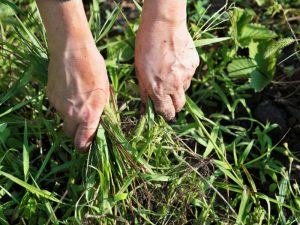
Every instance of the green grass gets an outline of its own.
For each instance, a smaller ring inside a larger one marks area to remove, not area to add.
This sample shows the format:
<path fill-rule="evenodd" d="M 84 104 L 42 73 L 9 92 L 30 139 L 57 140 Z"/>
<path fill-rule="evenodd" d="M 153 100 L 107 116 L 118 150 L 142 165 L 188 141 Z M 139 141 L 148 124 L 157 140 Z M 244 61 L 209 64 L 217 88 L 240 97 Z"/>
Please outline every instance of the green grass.
<path fill-rule="evenodd" d="M 215 13 L 208 12 L 205 1 L 189 1 L 189 26 L 201 59 L 201 66 L 194 77 L 185 109 L 177 117 L 176 122 L 169 124 L 155 114 L 150 101 L 144 116 L 139 113 L 140 102 L 137 84 L 134 74 L 133 55 L 134 37 L 138 24 L 138 19 L 129 22 L 119 5 L 114 11 L 98 11 L 101 1 L 95 0 L 90 4 L 90 25 L 100 50 L 105 56 L 113 91 L 110 105 L 105 111 L 91 150 L 86 156 L 75 152 L 71 141 L 63 135 L 60 117 L 50 109 L 45 92 L 48 56 L 45 32 L 34 2 L 27 0 L 10 1 L 0 0 L 0 80 L 0 224 L 292 224 L 300 223 L 300 190 L 298 185 L 300 181 L 297 170 L 300 161 L 295 149 L 289 149 L 288 143 L 275 141 L 271 135 L 277 124 L 259 122 L 254 117 L 248 101 L 254 94 L 253 89 L 259 90 L 272 82 L 275 71 L 276 60 L 282 48 L 294 42 L 291 32 L 286 25 L 266 23 L 271 16 L 267 8 L 273 7 L 276 14 L 277 4 L 267 4 L 259 10 L 256 18 L 252 18 L 250 11 L 243 15 L 247 24 L 234 15 L 242 11 L 234 7 L 244 3 L 228 5 Z M 285 10 L 296 16 L 300 5 L 289 1 L 280 1 Z M 128 24 L 126 29 L 118 23 L 118 17 L 123 17 Z M 261 28 L 259 32 L 248 24 L 255 21 L 266 26 L 252 25 Z M 271 46 L 266 49 L 254 48 L 253 43 Z M 255 53 L 249 55 L 242 53 L 245 49 Z M 294 31 L 299 36 L 299 24 Z M 283 12 L 279 11 L 276 16 L 281 17 Z M 297 45 L 293 45 L 295 52 L 299 49 Z M 271 25 L 276 27 L 271 31 Z M 244 26 L 243 31 L 238 30 Z"/>

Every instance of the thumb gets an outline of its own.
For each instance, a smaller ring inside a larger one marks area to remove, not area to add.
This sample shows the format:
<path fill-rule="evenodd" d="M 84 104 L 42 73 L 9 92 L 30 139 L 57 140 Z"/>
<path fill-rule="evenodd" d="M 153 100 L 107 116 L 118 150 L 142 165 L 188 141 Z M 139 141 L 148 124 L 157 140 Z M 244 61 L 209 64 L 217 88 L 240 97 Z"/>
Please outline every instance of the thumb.
<path fill-rule="evenodd" d="M 99 124 L 100 118 L 99 116 L 99 119 L 89 122 L 84 122 L 78 125 L 74 141 L 75 147 L 79 152 L 83 152 L 87 151 L 91 144 L 95 135 Z"/>
<path fill-rule="evenodd" d="M 86 118 L 90 117 L 90 119 L 83 120 L 79 122 L 77 128 L 74 141 L 75 147 L 79 152 L 83 152 L 87 151 L 91 144 L 98 128 L 100 120 L 100 118 L 103 112 L 107 100 L 106 92 L 105 94 L 100 96 L 100 98 L 96 99 L 96 103 L 94 103 L 87 101 L 86 104 L 89 104 L 94 107 L 92 107 L 92 112 L 88 113 L 86 112 L 87 116 L 82 116 Z M 100 91 L 104 91 L 101 88 Z"/>

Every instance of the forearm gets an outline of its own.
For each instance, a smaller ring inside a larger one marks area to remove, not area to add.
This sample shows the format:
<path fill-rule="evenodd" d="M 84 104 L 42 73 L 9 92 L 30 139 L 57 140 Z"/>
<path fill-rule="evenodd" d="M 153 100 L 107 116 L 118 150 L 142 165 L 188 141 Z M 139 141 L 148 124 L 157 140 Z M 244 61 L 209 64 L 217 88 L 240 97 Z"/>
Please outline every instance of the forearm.
<path fill-rule="evenodd" d="M 37 4 L 41 14 L 47 33 L 49 44 L 50 51 L 52 52 L 57 50 L 60 51 L 63 49 L 81 48 L 88 45 L 94 44 L 93 38 L 89 28 L 88 22 L 85 14 L 83 4 L 81 0 L 62 1 L 56 0 L 37 0 Z"/>
<path fill-rule="evenodd" d="M 187 14 L 186 13 L 186 8 L 187 4 L 186 0 L 145 0 L 144 3 L 142 17 L 142 21 L 145 22 L 149 21 L 150 22 L 156 21 L 172 23 L 176 24 L 177 23 L 181 23 L 186 21 Z"/>

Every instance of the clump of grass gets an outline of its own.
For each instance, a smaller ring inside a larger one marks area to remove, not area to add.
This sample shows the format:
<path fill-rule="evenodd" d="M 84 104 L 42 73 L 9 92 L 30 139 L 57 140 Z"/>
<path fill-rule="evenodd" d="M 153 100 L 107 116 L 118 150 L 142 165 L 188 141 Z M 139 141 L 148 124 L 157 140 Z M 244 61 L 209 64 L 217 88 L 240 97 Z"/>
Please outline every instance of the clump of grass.
<path fill-rule="evenodd" d="M 203 197 L 201 177 L 197 176 L 194 170 L 190 168 L 186 165 L 188 159 L 195 169 L 199 170 L 203 177 L 210 173 L 209 161 L 205 161 L 186 147 L 170 126 L 161 118 L 155 121 L 153 110 L 148 106 L 147 114 L 142 117 L 135 130 L 131 131 L 131 135 L 127 136 L 120 127 L 121 121 L 117 112 L 116 104 L 112 104 L 112 106 L 106 109 L 97 135 L 96 142 L 88 158 L 86 172 L 86 189 L 85 196 L 88 204 L 85 207 L 88 213 L 84 217 L 90 221 L 94 219 L 97 221 L 107 222 L 109 218 L 130 224 L 135 222 L 142 223 L 147 222 L 151 224 L 169 224 L 170 221 L 175 224 L 180 223 L 187 223 L 189 214 L 192 219 L 193 209 L 189 204 L 192 199 Z"/>

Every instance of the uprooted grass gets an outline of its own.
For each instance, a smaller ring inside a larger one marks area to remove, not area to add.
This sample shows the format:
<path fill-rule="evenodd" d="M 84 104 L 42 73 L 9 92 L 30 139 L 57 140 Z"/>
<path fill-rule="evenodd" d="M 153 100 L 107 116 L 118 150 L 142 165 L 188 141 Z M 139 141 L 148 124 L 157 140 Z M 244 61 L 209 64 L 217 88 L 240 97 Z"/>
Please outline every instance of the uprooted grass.
<path fill-rule="evenodd" d="M 1 47 L 1 83 L 0 112 L 0 220 L 2 224 L 204 224 L 209 223 L 226 224 L 291 224 L 299 221 L 299 208 L 300 191 L 298 185 L 299 179 L 296 173 L 300 161 L 287 144 L 274 143 L 269 133 L 277 126 L 273 124 L 262 124 L 254 119 L 246 100 L 249 95 L 249 87 L 242 81 L 231 80 L 227 75 L 226 66 L 237 53 L 231 37 L 218 38 L 213 31 L 222 29 L 218 24 L 228 23 L 228 8 L 224 7 L 211 17 L 207 16 L 204 8 L 198 3 L 191 3 L 189 9 L 194 37 L 201 38 L 195 42 L 199 46 L 217 43 L 220 52 L 213 47 L 206 52 L 198 48 L 203 63 L 208 64 L 205 77 L 195 76 L 185 110 L 179 114 L 176 122 L 170 125 L 154 113 L 150 102 L 143 117 L 139 112 L 138 90 L 133 74 L 133 42 L 137 21 L 132 22 L 131 26 L 120 36 L 107 37 L 112 27 L 118 28 L 116 21 L 121 12 L 120 7 L 107 15 L 107 20 L 101 29 L 97 23 L 99 16 L 95 12 L 90 19 L 94 34 L 106 56 L 107 65 L 113 89 L 111 103 L 102 118 L 95 141 L 88 155 L 79 155 L 73 149 L 71 141 L 62 135 L 60 118 L 49 110 L 45 90 L 48 58 L 44 32 L 38 14 L 33 13 L 28 16 L 9 1 L 0 0 L 0 9 L 7 10 L 4 19 L 0 18 L 2 32 Z M 98 0 L 90 6 L 97 8 Z M 35 9 L 34 3 L 30 3 L 31 8 Z M 9 4 L 12 10 L 3 5 Z"/>
<path fill-rule="evenodd" d="M 184 223 L 193 217 L 193 207 L 188 204 L 191 200 L 205 197 L 201 180 L 206 178 L 211 172 L 212 162 L 203 159 L 186 146 L 167 123 L 161 118 L 155 122 L 153 111 L 148 107 L 147 114 L 143 116 L 132 136 L 126 136 L 120 128 L 121 121 L 116 112 L 116 103 L 115 107 L 107 108 L 98 131 L 96 142 L 87 160 L 86 181 L 85 200 L 89 203 L 84 206 L 87 213 L 84 217 L 90 221 L 94 218 L 99 222 L 107 221 L 107 217 L 132 223 L 137 222 L 141 223 L 146 222 L 157 224 Z M 196 175 L 194 170 L 202 175 Z"/>

